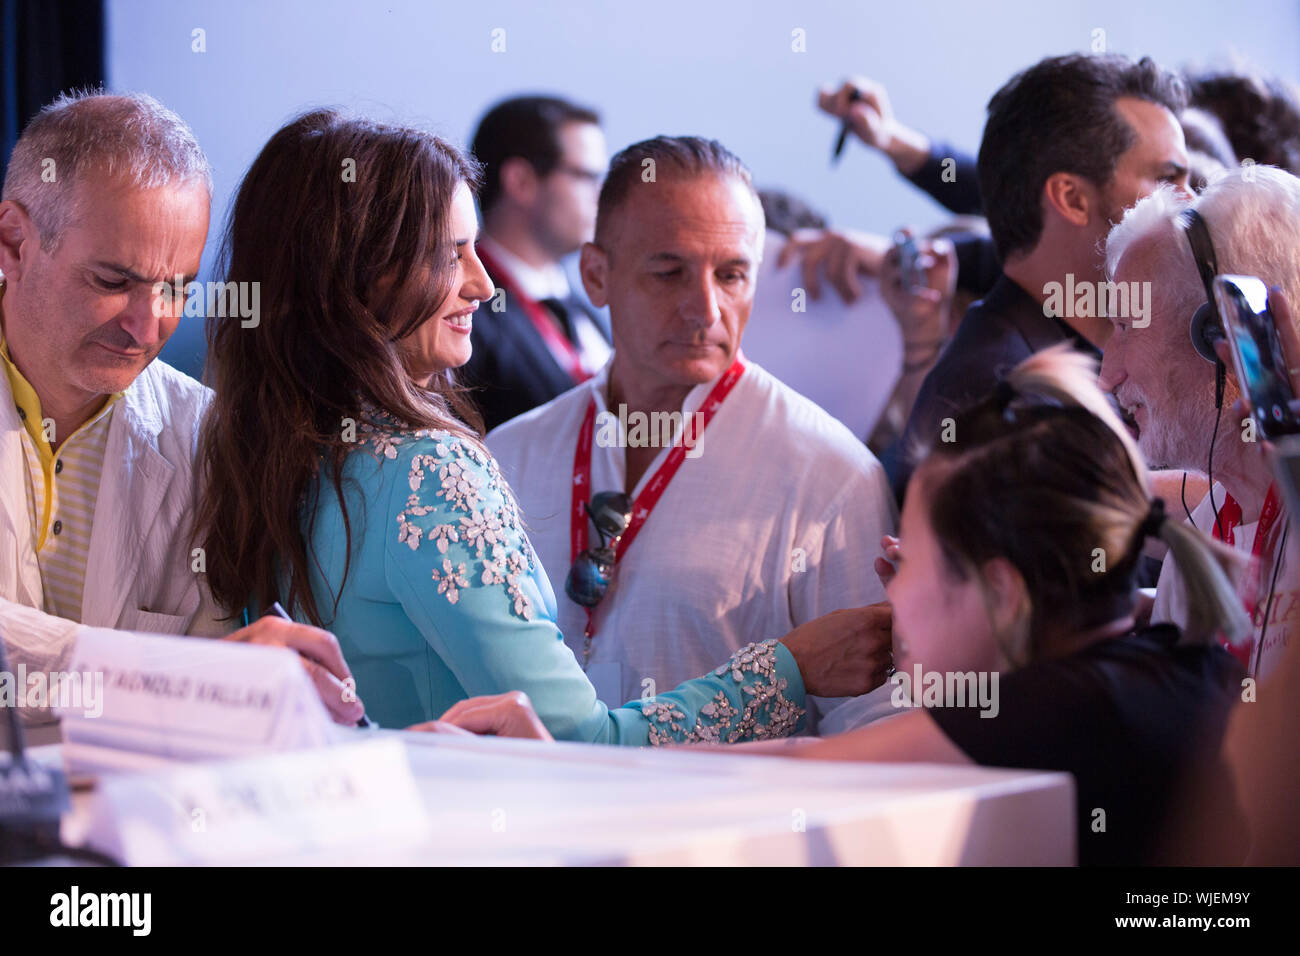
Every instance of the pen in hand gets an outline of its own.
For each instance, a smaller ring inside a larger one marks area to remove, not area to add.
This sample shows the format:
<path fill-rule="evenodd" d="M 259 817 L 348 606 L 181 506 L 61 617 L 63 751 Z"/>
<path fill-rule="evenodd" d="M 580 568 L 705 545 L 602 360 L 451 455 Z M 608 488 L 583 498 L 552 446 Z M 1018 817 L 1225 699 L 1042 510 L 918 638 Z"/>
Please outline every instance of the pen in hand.
<path fill-rule="evenodd" d="M 287 621 L 292 621 L 292 619 L 287 613 L 279 602 L 275 601 L 266 613 L 275 615 Z M 363 728 L 368 728 L 373 726 L 364 713 L 357 722 L 356 726 Z"/>
<path fill-rule="evenodd" d="M 845 147 L 851 131 L 851 120 L 846 116 L 842 122 L 841 128 L 833 152 L 833 163 L 838 162 Z M 862 93 L 855 88 L 850 91 L 849 99 L 850 105 L 863 99 Z"/>

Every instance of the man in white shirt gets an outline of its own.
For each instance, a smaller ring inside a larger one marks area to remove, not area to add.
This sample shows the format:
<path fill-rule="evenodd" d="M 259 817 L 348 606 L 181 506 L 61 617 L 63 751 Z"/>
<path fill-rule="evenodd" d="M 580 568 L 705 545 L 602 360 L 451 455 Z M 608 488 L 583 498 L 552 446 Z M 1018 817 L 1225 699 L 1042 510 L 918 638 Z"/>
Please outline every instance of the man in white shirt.
<path fill-rule="evenodd" d="M 67 670 L 81 625 L 170 634 L 223 635 L 232 629 L 207 597 L 201 578 L 203 555 L 190 541 L 198 480 L 194 464 L 197 435 L 210 394 L 199 383 L 154 359 L 180 320 L 184 300 L 171 292 L 178 276 L 187 283 L 198 271 L 209 222 L 211 175 L 207 160 L 184 121 L 149 96 L 86 94 L 60 98 L 31 121 L 16 145 L 6 171 L 0 213 L 0 618 L 11 667 L 31 673 Z M 284 621 L 257 623 L 232 638 L 299 648 L 324 700 L 337 719 L 357 721 L 361 704 L 342 693 L 348 674 L 331 636 Z M 44 724 L 54 720 L 47 707 L 24 708 L 24 720 Z"/>
<path fill-rule="evenodd" d="M 1254 274 L 1271 287 L 1281 287 L 1290 303 L 1300 301 L 1300 263 L 1296 244 L 1300 231 L 1300 179 L 1270 166 L 1235 169 L 1212 183 L 1190 204 L 1165 189 L 1138 203 L 1111 232 L 1107 244 L 1107 266 L 1117 283 L 1147 282 L 1151 287 L 1149 326 L 1116 316 L 1101 368 L 1101 382 L 1133 416 L 1139 430 L 1139 445 L 1151 467 L 1205 471 L 1212 464 L 1213 487 L 1190 515 L 1199 529 L 1231 544 L 1247 565 L 1239 583 L 1241 596 L 1255 623 L 1253 635 L 1235 651 L 1252 676 L 1265 677 L 1273 670 L 1300 625 L 1300 571 L 1286 564 L 1283 538 L 1288 520 L 1254 426 L 1233 412 L 1241 390 L 1231 363 L 1227 362 L 1221 412 L 1216 407 L 1216 366 L 1194 351 L 1189 325 L 1208 295 L 1189 241 L 1186 209 L 1194 210 L 1208 230 L 1213 262 L 1206 262 L 1208 274 Z M 1188 598 L 1168 557 L 1159 579 L 1152 620 L 1185 624 Z M 1253 553 L 1261 556 L 1254 571 L 1249 567 Z"/>
<path fill-rule="evenodd" d="M 488 429 L 547 401 L 600 370 L 610 354 L 608 318 L 572 285 L 564 264 L 593 235 L 599 186 L 606 163 L 605 143 L 596 112 L 555 97 L 529 96 L 509 99 L 494 106 L 481 120 L 472 142 L 472 151 L 485 167 L 479 198 L 484 224 L 477 251 L 495 285 L 494 297 L 484 307 L 471 333 L 473 355 L 458 375 L 475 390 L 474 397 Z"/>
<path fill-rule="evenodd" d="M 740 348 L 763 252 L 763 215 L 746 167 L 717 142 L 687 137 L 660 137 L 630 147 L 614 158 L 601 196 L 595 241 L 582 249 L 582 277 L 593 303 L 610 308 L 615 348 L 610 364 L 595 378 L 490 433 L 488 443 L 518 497 L 531 538 L 558 594 L 560 627 L 602 699 L 612 706 L 669 687 L 707 669 L 751 641 L 767 639 L 833 610 L 880 602 L 885 594 L 871 567 L 881 536 L 893 530 L 896 514 L 883 470 L 865 446 L 827 413 L 742 357 Z M 588 520 L 586 505 L 600 491 L 628 494 L 631 525 L 622 533 L 607 592 L 590 611 L 566 594 L 566 575 L 577 551 L 599 547 L 601 532 Z"/>

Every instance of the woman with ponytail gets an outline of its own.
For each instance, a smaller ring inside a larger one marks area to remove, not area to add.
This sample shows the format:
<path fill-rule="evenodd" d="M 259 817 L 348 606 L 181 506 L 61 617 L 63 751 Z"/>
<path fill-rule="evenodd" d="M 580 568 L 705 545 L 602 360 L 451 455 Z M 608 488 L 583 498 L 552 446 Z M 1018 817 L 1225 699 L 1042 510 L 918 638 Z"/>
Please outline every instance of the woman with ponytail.
<path fill-rule="evenodd" d="M 919 704 L 932 675 L 996 673 L 994 700 L 986 706 L 955 706 L 951 699 L 805 747 L 797 755 L 812 758 L 969 763 L 1070 772 L 1074 777 L 1080 863 L 1173 862 L 1161 837 L 1183 779 L 1215 755 L 1240 679 L 1239 666 L 1218 642 L 1247 634 L 1248 620 L 1227 575 L 1234 555 L 1193 528 L 1165 518 L 1162 503 L 1151 496 L 1145 465 L 1132 439 L 1098 388 L 1093 360 L 1063 346 L 1039 352 L 1016 367 L 992 395 L 954 420 L 953 441 L 935 446 L 916 473 L 902 512 L 898 569 L 887 588 L 894 615 L 895 678 Z M 1168 545 L 1196 603 L 1184 633 L 1171 625 L 1140 627 L 1134 620 L 1134 570 L 1147 537 L 1158 537 Z M 1225 827 L 1236 820 L 1227 791 L 1217 797 Z"/>
<path fill-rule="evenodd" d="M 896 716 L 823 740 L 779 741 L 736 748 L 818 759 L 969 764 L 1071 772 L 1075 780 L 1079 861 L 1083 864 L 1173 862 L 1162 836 L 1183 778 L 1217 755 L 1226 717 L 1240 684 L 1239 664 L 1218 643 L 1247 633 L 1248 621 L 1226 574 L 1232 553 L 1198 532 L 1166 517 L 1149 490 L 1146 468 L 1132 440 L 1097 387 L 1095 363 L 1064 346 L 1041 351 L 1017 366 L 989 398 L 954 419 L 950 441 L 935 446 L 915 473 L 903 507 L 898 566 L 886 589 L 893 612 Z M 1147 628 L 1136 623 L 1134 571 L 1146 537 L 1167 542 L 1196 602 L 1186 632 L 1167 624 Z M 1226 789 L 1217 796 L 1224 827 L 1236 827 L 1232 796 Z"/>

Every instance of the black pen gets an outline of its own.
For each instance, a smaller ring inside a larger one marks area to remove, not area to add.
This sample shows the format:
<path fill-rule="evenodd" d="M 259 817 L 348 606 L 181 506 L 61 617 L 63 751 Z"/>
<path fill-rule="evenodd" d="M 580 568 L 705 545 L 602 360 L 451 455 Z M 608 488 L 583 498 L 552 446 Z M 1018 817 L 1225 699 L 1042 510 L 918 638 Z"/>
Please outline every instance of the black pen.
<path fill-rule="evenodd" d="M 289 621 L 293 620 L 287 613 L 279 602 L 275 601 L 271 606 L 267 614 L 274 614 L 283 619 Z M 363 714 L 355 726 L 363 728 L 367 728 L 371 727 L 371 723 L 363 712 Z"/>
<path fill-rule="evenodd" d="M 849 135 L 851 131 L 851 124 L 849 118 L 846 117 L 843 121 L 833 152 L 833 163 L 838 162 L 845 147 Z M 850 104 L 861 100 L 863 97 L 860 91 L 855 88 L 850 93 Z"/>

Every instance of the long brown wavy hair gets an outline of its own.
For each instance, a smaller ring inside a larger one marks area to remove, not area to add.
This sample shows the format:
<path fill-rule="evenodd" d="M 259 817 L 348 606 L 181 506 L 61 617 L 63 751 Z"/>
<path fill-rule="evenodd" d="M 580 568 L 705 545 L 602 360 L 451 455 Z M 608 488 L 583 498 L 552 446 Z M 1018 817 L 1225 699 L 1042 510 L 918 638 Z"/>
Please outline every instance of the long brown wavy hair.
<path fill-rule="evenodd" d="M 401 358 L 400 342 L 436 313 L 451 291 L 456 255 L 449 224 L 451 200 L 461 182 L 477 190 L 480 172 L 476 162 L 429 132 L 315 109 L 288 123 L 269 140 L 241 182 L 223 237 L 218 270 L 226 282 L 260 283 L 260 317 L 248 328 L 240 317 L 208 317 L 207 379 L 216 394 L 200 435 L 199 459 L 203 483 L 194 538 L 205 551 L 207 580 L 214 599 L 234 617 L 246 606 L 259 611 L 277 600 L 320 626 L 326 623 L 309 584 L 310 534 L 321 490 L 328 485 L 339 499 L 351 555 L 351 527 L 343 497 L 341 470 L 347 454 L 358 448 L 346 424 L 370 421 L 369 407 L 412 428 L 446 428 L 477 441 L 482 436 L 482 419 L 448 370 L 425 387 L 414 384 Z"/>

